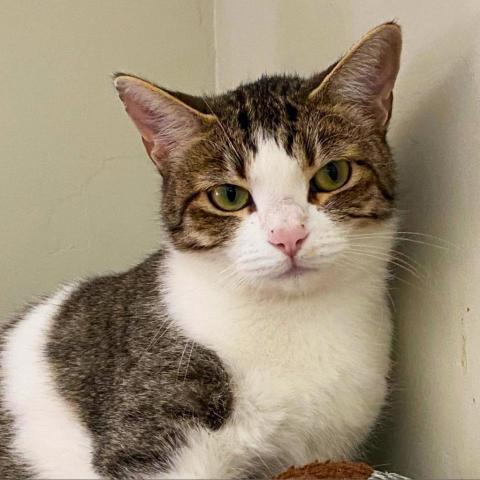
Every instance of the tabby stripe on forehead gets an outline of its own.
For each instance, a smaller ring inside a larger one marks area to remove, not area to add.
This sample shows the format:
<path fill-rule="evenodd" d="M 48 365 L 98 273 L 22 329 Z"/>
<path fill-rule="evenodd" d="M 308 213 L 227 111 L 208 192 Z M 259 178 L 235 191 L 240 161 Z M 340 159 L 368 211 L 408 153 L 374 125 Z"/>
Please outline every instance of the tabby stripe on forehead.
<path fill-rule="evenodd" d="M 247 105 L 247 99 L 244 93 L 240 89 L 236 94 L 236 98 L 238 102 L 238 108 L 237 119 L 239 126 L 243 133 L 243 140 L 246 146 L 254 152 L 252 153 L 256 153 L 257 149 L 252 137 L 252 127 L 251 129 L 252 122 L 248 112 Z"/>
<path fill-rule="evenodd" d="M 241 108 L 238 113 L 237 117 L 240 128 L 244 131 L 245 135 L 248 136 L 250 135 L 250 120 L 246 111 L 244 108 Z"/>
<path fill-rule="evenodd" d="M 226 157 L 227 163 L 229 162 L 233 163 L 234 168 L 236 173 L 240 178 L 245 179 L 246 179 L 245 161 L 238 151 L 238 147 L 232 156 L 229 156 L 228 159 Z"/>
<path fill-rule="evenodd" d="M 316 145 L 314 141 L 313 141 L 311 137 L 305 137 L 307 138 L 302 138 L 302 144 L 307 162 L 307 165 L 310 167 L 314 165 L 316 161 Z"/>
<path fill-rule="evenodd" d="M 374 166 L 367 162 L 362 160 L 358 160 L 355 162 L 359 165 L 363 166 L 371 171 L 371 172 L 374 176 L 376 180 L 377 186 L 379 190 L 386 200 L 390 201 L 394 201 L 394 197 L 393 193 L 389 192 L 388 190 L 383 184 L 380 178 L 380 174 L 378 172 L 374 167 Z"/>
<path fill-rule="evenodd" d="M 286 115 L 287 119 L 287 136 L 285 148 L 286 153 L 290 156 L 292 155 L 292 149 L 295 138 L 297 134 L 297 128 L 296 124 L 298 116 L 298 111 L 297 107 L 287 100 L 285 104 Z"/>

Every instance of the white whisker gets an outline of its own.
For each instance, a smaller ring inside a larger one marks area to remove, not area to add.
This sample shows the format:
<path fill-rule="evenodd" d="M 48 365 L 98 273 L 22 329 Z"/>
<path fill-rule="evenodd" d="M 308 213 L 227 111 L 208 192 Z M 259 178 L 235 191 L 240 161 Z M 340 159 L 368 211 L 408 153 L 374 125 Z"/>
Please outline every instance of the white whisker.
<path fill-rule="evenodd" d="M 181 355 L 178 366 L 176 374 L 175 383 L 177 383 L 180 372 L 181 366 L 185 352 L 190 342 L 191 341 L 187 341 Z"/>
<path fill-rule="evenodd" d="M 368 253 L 364 251 L 359 250 L 349 249 L 348 252 L 354 253 L 354 254 L 370 258 L 375 258 L 383 261 L 386 263 L 390 263 L 397 266 L 402 269 L 408 272 L 416 278 L 420 280 L 424 280 L 418 273 L 418 272 L 411 267 L 408 263 L 404 263 L 394 259 L 387 253 L 383 254 L 375 253 Z"/>
<path fill-rule="evenodd" d="M 187 359 L 187 363 L 185 368 L 185 372 L 183 380 L 183 384 L 186 380 L 187 376 L 192 354 L 195 347 L 195 343 L 192 339 L 191 344 L 191 348 Z"/>
<path fill-rule="evenodd" d="M 385 254 L 389 255 L 393 258 L 405 263 L 417 271 L 422 269 L 422 274 L 426 275 L 427 273 L 426 269 L 420 263 L 415 260 L 410 256 L 403 252 L 393 249 L 388 252 L 384 249 L 380 247 L 376 246 L 372 246 L 365 244 L 352 244 L 351 247 L 358 249 L 363 249 L 367 252 Z"/>

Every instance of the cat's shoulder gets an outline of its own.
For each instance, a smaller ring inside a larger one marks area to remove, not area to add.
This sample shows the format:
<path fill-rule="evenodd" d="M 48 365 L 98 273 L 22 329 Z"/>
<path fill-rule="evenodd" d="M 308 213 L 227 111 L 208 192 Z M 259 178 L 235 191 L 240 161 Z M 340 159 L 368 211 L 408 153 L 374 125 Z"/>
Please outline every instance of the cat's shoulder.
<path fill-rule="evenodd" d="M 63 295 L 62 307 L 70 306 L 72 308 L 82 307 L 84 309 L 90 306 L 95 309 L 112 307 L 119 302 L 125 303 L 130 302 L 134 299 L 142 298 L 143 302 L 156 300 L 159 289 L 160 273 L 165 255 L 165 250 L 157 250 L 142 261 L 129 269 L 116 273 L 100 274 L 83 279 L 79 279 L 59 285 L 52 294 L 40 296 L 29 301 L 6 319 L 0 322 L 0 337 L 2 337 L 19 323 L 23 318 L 40 305 L 48 303 L 61 291 L 68 291 L 69 295 Z"/>
<path fill-rule="evenodd" d="M 159 291 L 160 272 L 165 255 L 164 250 L 159 250 L 150 255 L 140 263 L 125 271 L 118 273 L 105 274 L 92 277 L 78 282 L 76 287 L 70 296 L 69 303 L 77 303 L 77 302 L 99 308 L 114 308 L 119 303 L 136 303 L 140 300 L 143 302 L 152 301 L 156 301 Z"/>

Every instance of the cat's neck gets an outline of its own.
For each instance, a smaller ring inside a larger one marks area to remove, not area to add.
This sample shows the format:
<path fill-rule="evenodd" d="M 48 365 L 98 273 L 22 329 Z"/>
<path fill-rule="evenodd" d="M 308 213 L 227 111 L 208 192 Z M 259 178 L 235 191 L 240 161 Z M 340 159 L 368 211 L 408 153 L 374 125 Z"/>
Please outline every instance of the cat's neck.
<path fill-rule="evenodd" d="M 261 335 L 274 335 L 283 328 L 289 335 L 291 328 L 298 329 L 302 326 L 306 329 L 314 328 L 318 329 L 323 321 L 324 326 L 341 320 L 347 323 L 369 321 L 368 311 L 384 304 L 386 280 L 386 265 L 380 265 L 360 280 L 358 276 L 334 279 L 330 276 L 325 284 L 314 290 L 303 294 L 273 294 L 238 285 L 225 279 L 222 275 L 223 268 L 201 255 L 172 251 L 167 257 L 162 276 L 163 290 L 169 312 L 174 322 L 188 332 L 189 336 L 204 342 L 218 335 L 235 337 L 243 330 L 247 329 L 252 331 L 262 330 Z"/>

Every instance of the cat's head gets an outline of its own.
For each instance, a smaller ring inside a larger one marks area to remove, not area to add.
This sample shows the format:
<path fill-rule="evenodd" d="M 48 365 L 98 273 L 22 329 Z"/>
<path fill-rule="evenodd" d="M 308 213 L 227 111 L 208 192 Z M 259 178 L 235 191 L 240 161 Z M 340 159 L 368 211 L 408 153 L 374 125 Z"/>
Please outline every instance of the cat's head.
<path fill-rule="evenodd" d="M 386 263 L 394 228 L 394 166 L 385 136 L 392 109 L 392 91 L 398 71 L 401 46 L 401 33 L 398 24 L 387 23 L 371 31 L 336 63 L 323 72 L 308 78 L 293 76 L 267 76 L 221 95 L 201 98 L 163 89 L 137 77 L 123 74 L 115 75 L 115 85 L 128 113 L 140 132 L 147 151 L 163 177 L 162 211 L 164 223 L 174 249 L 207 259 L 227 272 L 226 277 L 254 287 L 304 292 L 335 275 L 359 274 L 358 264 Z"/>

